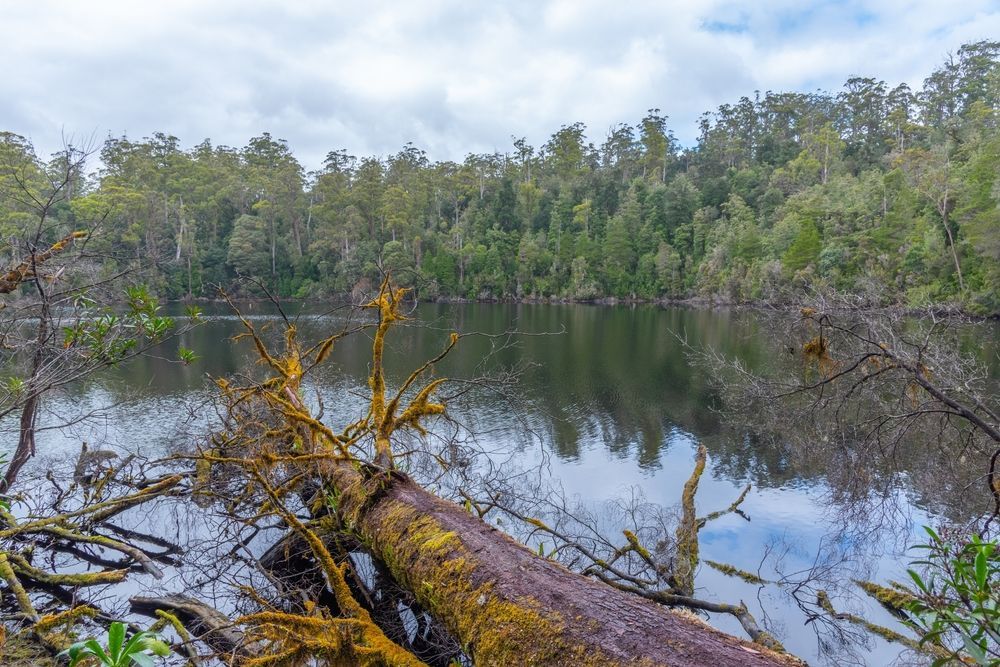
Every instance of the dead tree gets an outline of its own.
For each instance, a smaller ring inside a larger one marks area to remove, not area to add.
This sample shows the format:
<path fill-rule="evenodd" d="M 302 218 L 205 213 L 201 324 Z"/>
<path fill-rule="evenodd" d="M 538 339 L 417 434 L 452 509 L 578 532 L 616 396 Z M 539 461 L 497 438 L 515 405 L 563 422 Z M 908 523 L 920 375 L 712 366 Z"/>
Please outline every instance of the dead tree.
<path fill-rule="evenodd" d="M 264 612 L 241 619 L 252 627 L 264 623 L 254 636 L 279 655 L 318 651 L 329 657 L 335 649 L 325 636 L 346 623 L 358 629 L 340 649 L 351 655 L 371 655 L 374 664 L 407 664 L 398 646 L 368 626 L 372 618 L 352 596 L 346 560 L 339 563 L 327 546 L 346 534 L 356 537 L 421 606 L 449 631 L 475 664 L 623 664 L 718 665 L 793 664 L 797 661 L 762 645 L 743 642 L 626 590 L 568 570 L 556 561 L 543 558 L 487 524 L 460 504 L 434 496 L 399 470 L 395 442 L 405 431 L 424 433 L 426 420 L 444 414 L 445 406 L 435 398 L 444 378 L 425 379 L 462 336 L 453 333 L 439 355 L 419 367 L 392 393 L 388 391 L 380 360 L 391 324 L 403 318 L 400 309 L 403 291 L 390 289 L 387 281 L 369 305 L 378 315 L 374 326 L 370 408 L 365 416 L 337 432 L 313 416 L 302 393 L 302 377 L 325 358 L 342 332 L 306 349 L 297 340 L 294 325 L 287 326 L 282 352 L 273 352 L 248 320 L 242 322 L 269 375 L 241 384 L 218 381 L 227 403 L 226 426 L 201 453 L 202 479 L 241 472 L 249 483 L 241 486 L 263 503 L 264 514 L 280 517 L 309 546 L 335 596 L 337 617 L 318 616 L 311 606 L 296 614 Z"/>
<path fill-rule="evenodd" d="M 788 317 L 771 314 L 762 325 L 782 347 L 766 369 L 755 368 L 708 350 L 691 350 L 696 359 L 716 381 L 728 420 L 781 442 L 792 460 L 809 467 L 822 459 L 841 515 L 874 533 L 885 530 L 884 521 L 894 511 L 892 488 L 901 474 L 955 527 L 949 533 L 967 536 L 971 532 L 995 539 L 1000 500 L 997 463 L 1000 458 L 1000 393 L 989 369 L 990 360 L 973 352 L 980 324 L 956 312 L 931 310 L 915 314 L 876 307 L 861 296 L 825 295 Z M 913 649 L 918 642 L 895 630 L 877 626 L 856 615 L 837 611 L 824 590 L 814 590 L 808 617 L 823 617 L 870 632 Z M 903 586 L 891 589 L 860 581 L 861 590 L 877 599 L 914 594 Z M 919 648 L 941 658 L 942 644 L 926 640 Z"/>
<path fill-rule="evenodd" d="M 980 530 L 988 531 L 1000 506 L 996 467 L 1000 445 L 1000 395 L 985 358 L 976 355 L 970 344 L 978 336 L 980 324 L 953 312 L 928 311 L 916 314 L 871 307 L 863 298 L 835 295 L 822 297 L 789 318 L 769 314 L 761 326 L 782 346 L 766 369 L 752 369 L 739 360 L 728 359 L 710 350 L 691 350 L 696 359 L 715 380 L 728 419 L 787 442 L 794 459 L 807 460 L 818 446 L 838 454 L 829 476 L 846 501 L 861 501 L 870 490 L 875 470 L 890 474 L 906 470 L 917 485 L 952 480 L 955 493 L 968 487 L 972 494 L 950 504 L 976 507 Z M 928 486 L 927 495 L 932 498 L 941 491 Z"/>

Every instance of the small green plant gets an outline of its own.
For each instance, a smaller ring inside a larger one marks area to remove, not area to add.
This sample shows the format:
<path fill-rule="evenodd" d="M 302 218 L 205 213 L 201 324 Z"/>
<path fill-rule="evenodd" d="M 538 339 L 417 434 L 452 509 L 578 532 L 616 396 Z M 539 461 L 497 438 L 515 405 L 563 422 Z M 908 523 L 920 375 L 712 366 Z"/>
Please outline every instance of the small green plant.
<path fill-rule="evenodd" d="M 182 362 L 186 365 L 188 365 L 199 358 L 192 349 L 187 348 L 181 345 L 178 350 L 178 356 L 181 362 Z"/>
<path fill-rule="evenodd" d="M 123 622 L 113 622 L 107 631 L 106 646 L 102 646 L 96 639 L 91 638 L 74 644 L 60 654 L 69 657 L 69 667 L 74 667 L 89 658 L 95 658 L 102 667 L 154 667 L 154 656 L 165 657 L 171 654 L 170 647 L 154 633 L 146 631 L 136 633 L 126 643 L 126 628 Z"/>
<path fill-rule="evenodd" d="M 916 547 L 926 552 L 926 557 L 912 564 L 925 568 L 923 575 L 912 569 L 908 571 L 918 591 L 917 599 L 910 603 L 909 610 L 916 628 L 921 634 L 921 644 L 937 645 L 950 654 L 946 657 L 941 657 L 934 662 L 935 666 L 957 661 L 994 667 L 1000 667 L 1000 559 L 996 542 L 986 541 L 977 536 L 957 543 L 941 538 L 932 528 L 925 528 L 930 538 L 930 543 Z"/>
<path fill-rule="evenodd" d="M 108 307 L 100 308 L 89 306 L 87 300 L 81 303 L 81 316 L 76 324 L 63 328 L 64 338 L 63 344 L 66 349 L 73 348 L 111 365 L 116 364 L 136 353 L 142 340 L 148 344 L 160 342 L 176 325 L 172 318 L 159 315 L 158 301 L 150 295 L 146 287 L 140 285 L 126 288 L 126 310 L 120 313 Z"/>
<path fill-rule="evenodd" d="M 5 379 L 2 383 L 2 388 L 8 393 L 12 395 L 17 395 L 23 392 L 25 387 L 25 383 L 23 379 L 15 376 L 12 376 Z"/>
<path fill-rule="evenodd" d="M 126 287 L 125 292 L 130 308 L 136 311 L 143 311 L 154 310 L 158 307 L 156 301 L 150 294 L 148 288 L 144 285 L 135 285 Z"/>
<path fill-rule="evenodd" d="M 75 298 L 73 303 L 75 308 L 83 309 L 92 308 L 98 304 L 94 299 L 89 296 L 85 294 L 80 294 Z"/>

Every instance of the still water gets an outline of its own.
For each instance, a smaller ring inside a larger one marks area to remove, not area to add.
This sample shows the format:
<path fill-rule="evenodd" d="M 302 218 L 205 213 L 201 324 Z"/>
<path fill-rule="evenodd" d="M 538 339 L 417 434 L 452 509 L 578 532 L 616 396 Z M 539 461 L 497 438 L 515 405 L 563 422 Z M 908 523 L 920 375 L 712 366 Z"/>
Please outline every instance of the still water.
<path fill-rule="evenodd" d="M 414 311 L 412 325 L 393 331 L 387 350 L 387 373 L 397 383 L 416 365 L 439 352 L 451 331 L 497 334 L 514 328 L 522 334 L 511 338 L 467 337 L 436 370 L 440 375 L 469 378 L 486 368 L 520 367 L 516 407 L 487 392 L 472 392 L 454 416 L 503 460 L 548 461 L 550 473 L 568 494 L 594 505 L 640 492 L 649 502 L 676 506 L 699 444 L 707 446 L 710 459 L 697 496 L 699 515 L 728 506 L 748 482 L 754 486 L 742 507 L 750 521 L 732 513 L 705 526 L 701 533 L 701 556 L 770 577 L 809 569 L 833 551 L 844 561 L 830 576 L 849 590 L 852 576 L 883 581 L 905 578 L 905 545 L 943 509 L 921 502 L 924 492 L 908 484 L 905 473 L 892 486 L 896 510 L 885 526 L 860 525 L 839 506 L 823 472 L 798 465 L 783 450 L 725 427 L 709 380 L 689 360 L 676 334 L 684 335 L 692 346 L 709 347 L 758 367 L 773 362 L 777 345 L 752 313 L 674 308 L 570 305 L 422 304 Z M 205 322 L 153 356 L 101 375 L 50 402 L 53 415 L 96 409 L 97 416 L 62 432 L 43 432 L 39 446 L 41 457 L 74 457 L 81 440 L 111 443 L 152 457 L 183 441 L 192 416 L 208 421 L 210 414 L 198 415 L 209 388 L 207 379 L 244 371 L 250 357 L 245 345 L 235 345 L 227 339 L 240 330 L 239 322 L 222 307 L 205 307 Z M 759 620 L 766 620 L 788 649 L 813 663 L 887 665 L 899 659 L 899 648 L 870 638 L 855 656 L 823 650 L 816 632 L 791 597 L 772 586 L 760 588 L 702 566 L 696 580 L 700 597 L 734 603 L 744 601 Z M 363 333 L 339 342 L 329 364 L 318 370 L 312 382 L 324 402 L 326 420 L 335 428 L 361 415 L 370 355 L 370 338 Z M 349 314 L 344 310 L 310 306 L 297 313 L 301 340 L 316 339 L 342 327 Z M 873 621 L 895 627 L 891 615 L 862 597 L 833 593 L 835 603 L 844 610 L 862 611 Z M 248 303 L 247 312 L 256 325 L 281 329 L 272 307 Z M 193 349 L 200 359 L 187 367 L 173 362 L 177 344 Z M 710 621 L 737 636 L 744 634 L 734 620 L 724 616 Z"/>

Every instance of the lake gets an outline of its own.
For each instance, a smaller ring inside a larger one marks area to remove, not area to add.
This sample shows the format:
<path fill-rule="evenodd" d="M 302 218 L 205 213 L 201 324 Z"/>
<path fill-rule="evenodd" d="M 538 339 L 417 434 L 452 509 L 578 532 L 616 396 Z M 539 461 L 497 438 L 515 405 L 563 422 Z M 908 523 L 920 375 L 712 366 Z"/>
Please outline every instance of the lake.
<path fill-rule="evenodd" d="M 712 348 L 758 367 L 774 362 L 778 342 L 754 312 L 646 306 L 459 304 L 420 304 L 408 326 L 393 331 L 389 340 L 386 367 L 390 380 L 399 382 L 411 368 L 439 352 L 451 331 L 499 334 L 514 328 L 522 335 L 466 338 L 436 370 L 442 376 L 470 378 L 484 369 L 519 367 L 521 375 L 511 403 L 488 391 L 472 391 L 451 413 L 487 449 L 502 459 L 528 466 L 541 461 L 567 494 L 593 506 L 640 492 L 648 501 L 670 507 L 678 503 L 698 445 L 705 444 L 710 459 L 696 499 L 700 514 L 728 507 L 748 482 L 754 486 L 742 507 L 750 521 L 732 513 L 705 526 L 701 533 L 701 556 L 772 578 L 836 561 L 825 574 L 845 590 L 830 592 L 839 609 L 863 612 L 870 620 L 895 627 L 892 616 L 860 594 L 847 595 L 852 577 L 882 581 L 905 578 L 906 543 L 920 537 L 920 524 L 933 523 L 937 514 L 963 511 L 947 507 L 903 472 L 891 482 L 893 511 L 869 524 L 840 506 L 821 464 L 804 465 L 777 445 L 727 427 L 708 377 L 691 363 L 676 335 L 684 335 L 692 346 Z M 210 389 L 205 375 L 219 377 L 245 369 L 250 357 L 247 349 L 228 340 L 241 326 L 222 306 L 205 307 L 205 322 L 153 356 L 104 373 L 49 401 L 50 419 L 84 409 L 98 411 L 92 418 L 62 431 L 45 431 L 39 436 L 40 459 L 74 457 L 81 441 L 108 442 L 152 457 L 185 440 L 184 432 L 208 420 L 200 402 Z M 766 620 L 790 651 L 812 662 L 850 663 L 850 654 L 826 652 L 793 598 L 773 587 L 759 588 L 702 565 L 696 579 L 699 597 L 747 605 L 759 620 Z M 363 409 L 371 341 L 364 333 L 339 342 L 328 364 L 317 371 L 311 386 L 322 397 L 326 421 L 336 429 Z M 297 314 L 301 340 L 316 339 L 344 325 L 348 312 L 312 304 Z M 863 664 L 887 665 L 900 654 L 899 648 L 869 637 L 855 658 Z M 280 328 L 271 306 L 259 303 L 244 306 L 255 324 Z M 173 362 L 177 343 L 193 350 L 200 358 L 187 367 Z M 734 619 L 722 617 L 711 622 L 735 635 L 744 636 Z M 990 344 L 996 346 L 999 330 L 992 326 Z"/>

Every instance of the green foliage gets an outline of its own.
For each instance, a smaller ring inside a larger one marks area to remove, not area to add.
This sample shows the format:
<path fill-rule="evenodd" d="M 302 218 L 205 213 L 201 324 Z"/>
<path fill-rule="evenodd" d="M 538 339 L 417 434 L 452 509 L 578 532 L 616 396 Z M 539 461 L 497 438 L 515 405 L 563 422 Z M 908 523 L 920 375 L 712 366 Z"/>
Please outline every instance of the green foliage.
<path fill-rule="evenodd" d="M 2 381 L 2 386 L 3 390 L 12 395 L 19 395 L 24 391 L 25 383 L 21 377 L 11 376 Z"/>
<path fill-rule="evenodd" d="M 956 302 L 981 315 L 1000 314 L 1000 198 L 995 171 L 1000 155 L 997 82 L 1000 78 L 1000 42 L 966 44 L 915 91 L 870 77 L 851 77 L 838 94 L 772 93 L 723 105 L 703 117 L 697 146 L 681 150 L 662 112 L 652 108 L 638 122 L 617 124 L 599 148 L 590 143 L 583 123 L 563 124 L 539 149 L 515 139 L 513 153 L 471 154 L 462 162 L 432 162 L 410 143 L 389 158 L 356 157 L 334 150 L 309 181 L 286 143 L 263 133 L 238 150 L 204 143 L 184 152 L 175 137 L 158 133 L 141 141 L 111 137 L 101 152 L 102 170 L 92 186 L 82 175 L 71 204 L 52 213 L 55 228 L 79 219 L 105 221 L 89 245 L 100 256 L 150 260 L 150 285 L 159 297 L 212 296 L 215 283 L 234 293 L 255 291 L 243 275 L 265 283 L 278 296 L 319 297 L 356 292 L 378 283 L 381 269 L 389 269 L 421 298 L 633 297 L 654 298 L 771 299 L 819 283 L 852 290 L 863 277 L 907 305 Z M 24 137 L 0 132 L 0 164 L 12 165 L 30 189 L 44 187 L 45 167 Z M 33 219 L 22 200 L 2 196 L 13 187 L 13 171 L 0 169 L 0 233 L 7 239 Z"/>
<path fill-rule="evenodd" d="M 269 247 L 268 228 L 267 222 L 263 218 L 251 215 L 244 214 L 235 221 L 232 234 L 229 239 L 227 261 L 230 266 L 238 273 L 250 276 L 263 278 L 271 275 L 271 255 Z"/>
<path fill-rule="evenodd" d="M 791 245 L 782 257 L 782 263 L 787 273 L 791 275 L 816 262 L 819 257 L 822 246 L 820 236 L 815 224 L 812 220 L 804 219 L 800 221 L 800 229 Z"/>
<path fill-rule="evenodd" d="M 186 366 L 193 362 L 199 358 L 197 354 L 191 349 L 187 348 L 183 346 L 179 346 L 178 353 L 178 357 Z"/>
<path fill-rule="evenodd" d="M 89 659 L 94 659 L 103 667 L 154 667 L 154 656 L 166 657 L 171 654 L 170 647 L 154 633 L 146 631 L 137 633 L 126 641 L 126 628 L 123 622 L 113 622 L 110 626 L 103 646 L 94 638 L 75 643 L 59 655 L 69 657 L 69 666 L 74 667 Z"/>
<path fill-rule="evenodd" d="M 146 286 L 139 285 L 126 288 L 125 312 L 121 313 L 108 306 L 98 307 L 92 300 L 82 297 L 77 300 L 78 311 L 75 324 L 63 327 L 63 347 L 76 348 L 83 354 L 103 363 L 116 364 L 134 354 L 140 347 L 140 343 L 155 343 L 160 341 L 176 326 L 173 318 L 160 315 L 158 300 L 152 296 Z"/>
<path fill-rule="evenodd" d="M 930 538 L 930 543 L 917 547 L 925 552 L 925 557 L 912 564 L 923 568 L 923 572 L 911 568 L 909 573 L 916 587 L 917 599 L 909 604 L 908 610 L 921 635 L 921 643 L 942 646 L 950 656 L 938 659 L 934 664 L 939 665 L 971 658 L 976 665 L 1000 666 L 1000 553 L 995 542 L 985 541 L 975 535 L 957 545 L 943 538 L 930 528 L 925 528 Z"/>

